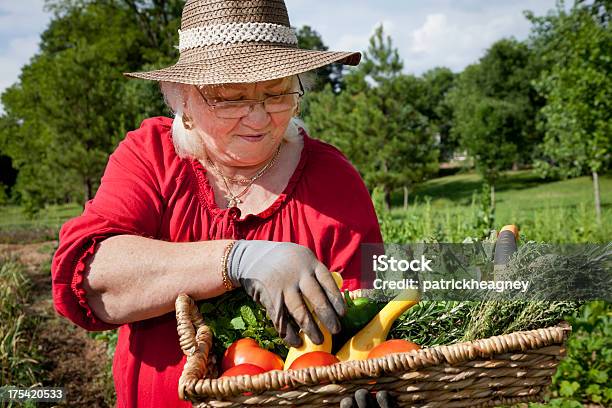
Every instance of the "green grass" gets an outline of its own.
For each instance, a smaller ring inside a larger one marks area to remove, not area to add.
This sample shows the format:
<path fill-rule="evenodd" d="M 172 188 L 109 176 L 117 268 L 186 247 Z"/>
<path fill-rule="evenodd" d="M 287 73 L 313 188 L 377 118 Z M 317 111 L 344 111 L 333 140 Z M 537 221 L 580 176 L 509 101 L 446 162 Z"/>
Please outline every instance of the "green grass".
<path fill-rule="evenodd" d="M 591 178 L 586 176 L 573 179 L 552 182 L 543 180 L 530 170 L 505 172 L 496 186 L 496 199 L 499 211 L 510 211 L 513 207 L 527 210 L 541 208 L 551 205 L 556 206 L 575 206 L 586 201 L 593 204 L 593 187 Z M 482 180 L 478 174 L 472 173 L 466 173 L 429 180 L 418 187 L 412 195 L 412 203 L 417 197 L 421 202 L 427 196 L 431 198 L 433 207 L 438 208 L 449 203 L 461 206 L 469 206 L 473 192 L 480 192 Z M 612 206 L 612 174 L 600 175 L 600 188 L 602 199 L 602 206 Z M 401 197 L 396 195 L 394 202 L 399 205 Z"/>
<path fill-rule="evenodd" d="M 523 238 L 546 242 L 568 243 L 577 242 L 608 242 L 612 233 L 612 174 L 600 176 L 600 186 L 602 209 L 602 223 L 596 224 L 592 181 L 589 176 L 562 181 L 546 182 L 529 170 L 505 173 L 496 187 L 496 208 L 492 228 L 497 229 L 506 224 L 519 224 Z M 391 218 L 399 225 L 387 237 L 393 242 L 417 240 L 422 237 L 449 242 L 461 242 L 464 237 L 484 237 L 487 224 L 481 204 L 482 179 L 476 174 L 460 174 L 431 180 L 423 184 L 412 194 L 408 211 L 397 206 L 391 210 Z M 396 194 L 393 198 L 393 204 L 399 204 L 402 198 Z"/>
<path fill-rule="evenodd" d="M 0 207 L 0 243 L 14 243 L 37 242 L 56 239 L 62 224 L 69 219 L 79 215 L 82 211 L 82 207 L 78 204 L 67 204 L 65 205 L 52 205 L 48 206 L 33 217 L 29 217 L 25 214 L 20 206 L 4 206 Z"/>
<path fill-rule="evenodd" d="M 39 384 L 41 371 L 36 346 L 31 342 L 32 338 L 31 333 L 38 323 L 36 318 L 25 314 L 24 306 L 27 302 L 31 283 L 25 274 L 24 266 L 14 259 L 1 254 L 0 259 L 0 319 L 1 323 L 0 328 L 0 384 L 4 385 L 9 384 L 15 386 L 30 386 L 34 384 Z"/>

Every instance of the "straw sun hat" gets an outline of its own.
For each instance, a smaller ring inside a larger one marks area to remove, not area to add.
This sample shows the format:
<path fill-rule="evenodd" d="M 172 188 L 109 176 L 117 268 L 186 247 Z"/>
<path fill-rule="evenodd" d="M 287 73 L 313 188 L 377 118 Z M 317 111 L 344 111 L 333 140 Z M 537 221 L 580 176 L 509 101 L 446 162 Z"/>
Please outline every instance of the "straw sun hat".
<path fill-rule="evenodd" d="M 284 0 L 188 0 L 183 9 L 178 47 L 180 54 L 178 62 L 173 66 L 148 72 L 126 73 L 127 76 L 151 80 L 175 82 L 198 85 L 208 85 L 228 83 L 249 83 L 270 80 L 305 72 L 335 62 L 350 65 L 357 65 L 361 57 L 360 52 L 344 52 L 307 50 L 298 48 L 296 35 L 290 24 Z"/>

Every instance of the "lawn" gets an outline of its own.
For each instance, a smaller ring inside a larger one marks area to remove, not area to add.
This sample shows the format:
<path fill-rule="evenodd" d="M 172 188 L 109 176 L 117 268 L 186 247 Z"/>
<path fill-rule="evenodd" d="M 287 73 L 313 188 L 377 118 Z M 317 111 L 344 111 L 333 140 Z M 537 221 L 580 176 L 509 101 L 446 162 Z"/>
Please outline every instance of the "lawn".
<path fill-rule="evenodd" d="M 557 242 L 608 242 L 612 233 L 612 174 L 600 176 L 600 186 L 602 210 L 602 223 L 597 224 L 595 219 L 593 185 L 590 177 L 583 177 L 567 180 L 549 182 L 541 179 L 531 171 L 506 172 L 496 187 L 496 206 L 492 228 L 498 229 L 505 224 L 515 223 L 519 225 L 526 237 L 540 241 Z M 473 229 L 482 228 L 485 223 L 486 214 L 481 205 L 482 180 L 477 174 L 467 173 L 438 178 L 422 183 L 411 196 L 409 209 L 405 211 L 401 206 L 402 198 L 399 194 L 393 197 L 394 206 L 392 213 L 394 221 L 410 224 L 404 227 L 414 233 L 407 232 L 405 238 L 409 240 L 418 237 L 434 236 L 440 240 L 453 241 L 460 240 L 462 236 L 472 236 L 476 233 Z M 394 240 L 402 236 L 393 236 Z"/>
<path fill-rule="evenodd" d="M 63 205 L 49 205 L 33 217 L 28 217 L 19 206 L 4 206 L 0 207 L 0 243 L 15 243 L 36 242 L 57 239 L 57 235 L 62 224 L 69 219 L 79 215 L 82 211 L 82 207 L 78 204 L 67 204 Z"/>
<path fill-rule="evenodd" d="M 529 170 L 505 172 L 496 187 L 496 199 L 499 212 L 508 212 L 514 208 L 522 210 L 539 209 L 547 207 L 561 207 L 576 206 L 581 203 L 587 203 L 592 204 L 594 200 L 593 191 L 593 184 L 591 178 L 586 176 L 573 179 L 552 182 L 543 180 Z M 415 199 L 422 202 L 425 197 L 430 197 L 433 208 L 450 204 L 462 206 L 469 206 L 474 192 L 479 193 L 482 185 L 482 180 L 480 176 L 474 173 L 467 173 L 438 178 L 427 181 L 417 188 L 412 196 L 412 204 Z M 612 174 L 600 176 L 600 186 L 602 206 L 612 206 Z"/>

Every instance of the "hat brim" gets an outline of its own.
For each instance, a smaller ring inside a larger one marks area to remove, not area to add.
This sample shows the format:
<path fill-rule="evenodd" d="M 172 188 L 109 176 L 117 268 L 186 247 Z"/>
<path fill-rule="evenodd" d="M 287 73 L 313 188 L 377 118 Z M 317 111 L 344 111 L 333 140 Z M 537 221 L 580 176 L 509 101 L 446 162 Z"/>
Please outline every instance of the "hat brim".
<path fill-rule="evenodd" d="M 128 77 L 159 81 L 175 82 L 196 85 L 207 85 L 233 83 L 250 83 L 276 79 L 309 71 L 335 62 L 347 65 L 357 65 L 362 57 L 360 52 L 319 51 L 279 46 L 248 46 L 246 47 L 234 48 L 232 52 L 210 54 L 200 53 L 198 59 L 189 58 L 189 60 L 182 58 L 173 66 L 153 71 L 125 73 Z"/>

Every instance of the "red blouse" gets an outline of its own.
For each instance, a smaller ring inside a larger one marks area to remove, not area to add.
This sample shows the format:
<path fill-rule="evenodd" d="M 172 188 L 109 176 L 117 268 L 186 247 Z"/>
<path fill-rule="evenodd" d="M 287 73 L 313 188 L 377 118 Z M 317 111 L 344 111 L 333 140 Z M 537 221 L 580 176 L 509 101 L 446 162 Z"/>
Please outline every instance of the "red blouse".
<path fill-rule="evenodd" d="M 238 208 L 221 209 L 215 203 L 213 191 L 208 181 L 205 168 L 196 160 L 178 158 L 171 139 L 171 118 L 158 117 L 145 120 L 139 129 L 128 133 L 110 158 L 95 198 L 86 204 L 83 214 L 65 223 L 60 232 L 60 243 L 52 264 L 53 294 L 55 308 L 59 313 L 87 330 L 104 330 L 118 327 L 102 321 L 93 314 L 88 304 L 82 284 L 86 258 L 94 253 L 95 244 L 113 235 L 132 234 L 173 242 L 187 242 L 221 239 L 253 239 L 296 243 L 309 247 L 330 270 L 342 273 L 346 288 L 351 290 L 364 286 L 360 280 L 360 243 L 382 243 L 378 221 L 368 192 L 357 171 L 337 149 L 328 144 L 311 138 L 302 130 L 304 145 L 299 163 L 286 188 L 269 208 L 256 215 L 250 214 L 242 219 Z M 156 318 L 122 325 L 114 358 L 113 369 L 118 407 L 150 407 L 191 406 L 177 397 L 178 380 L 185 361 L 179 345 L 174 312 Z"/>

